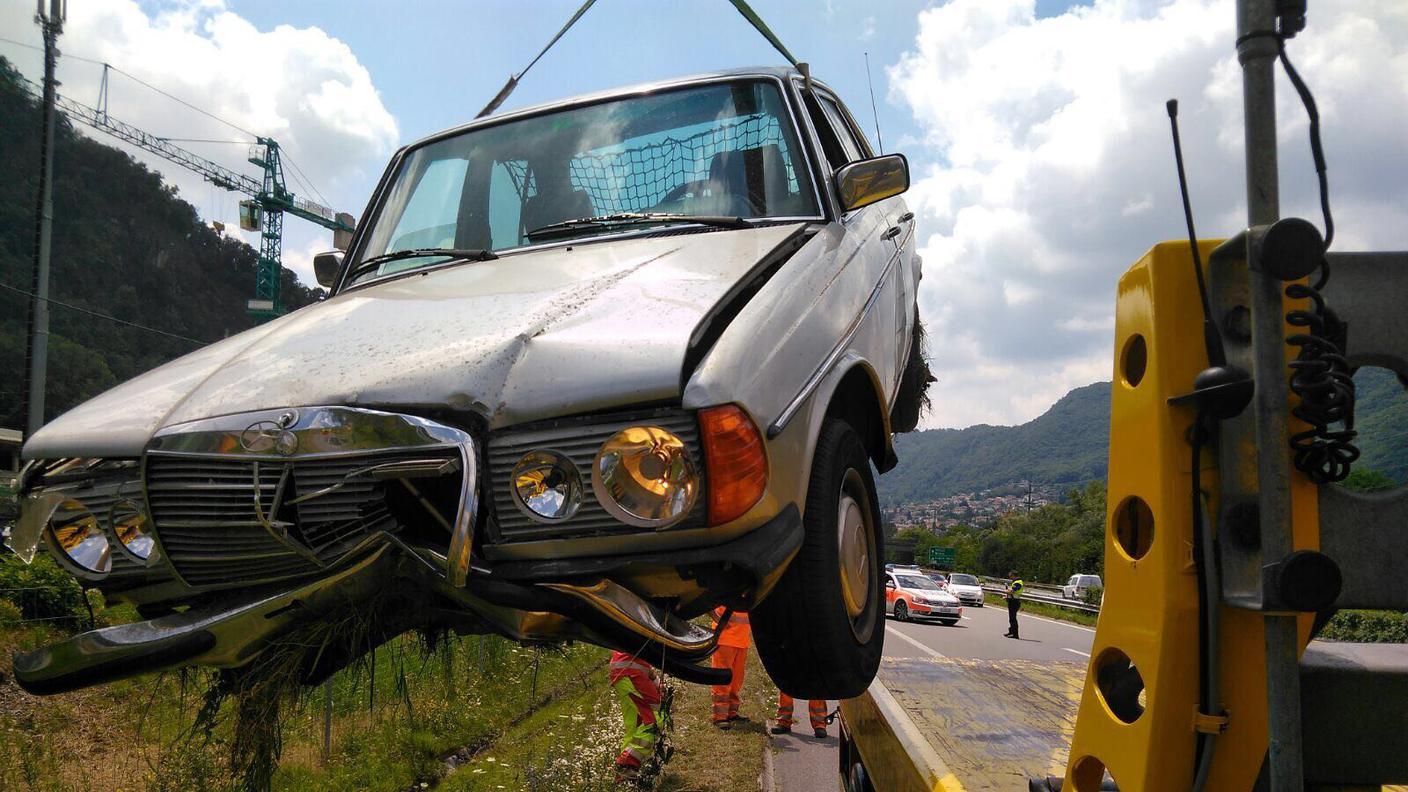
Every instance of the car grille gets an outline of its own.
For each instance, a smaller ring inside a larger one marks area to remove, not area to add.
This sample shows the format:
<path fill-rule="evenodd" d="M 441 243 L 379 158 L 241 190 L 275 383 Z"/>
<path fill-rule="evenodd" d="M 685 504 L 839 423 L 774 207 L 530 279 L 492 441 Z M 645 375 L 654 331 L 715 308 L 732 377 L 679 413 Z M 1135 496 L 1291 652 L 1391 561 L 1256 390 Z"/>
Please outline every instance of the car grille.
<path fill-rule="evenodd" d="M 193 587 L 246 585 L 314 573 L 370 534 L 400 527 L 386 500 L 387 481 L 367 479 L 348 480 L 341 488 L 299 504 L 288 502 L 340 482 L 349 472 L 384 462 L 432 457 L 459 460 L 457 450 L 438 450 L 255 462 L 245 458 L 180 456 L 149 453 L 145 473 L 148 501 L 155 530 L 165 554 L 181 577 Z M 260 513 L 283 523 L 279 538 L 259 520 Z M 290 468 L 280 504 L 275 503 L 280 478 Z"/>
<path fill-rule="evenodd" d="M 610 515 L 596 498 L 591 485 L 591 472 L 597 451 L 612 434 L 632 425 L 659 426 L 678 436 L 689 449 L 702 483 L 704 469 L 695 416 L 689 412 L 670 411 L 646 415 L 629 415 L 607 418 L 595 417 L 590 421 L 558 423 L 549 428 L 508 432 L 489 438 L 488 464 L 498 541 L 509 542 L 634 533 L 653 530 L 626 525 Z M 577 468 L 583 485 L 582 501 L 573 519 L 547 525 L 528 517 L 518 506 L 512 493 L 511 476 L 513 467 L 524 454 L 534 449 L 551 449 L 568 457 Z M 692 512 L 672 528 L 701 527 L 705 522 L 705 488 L 701 487 Z"/>

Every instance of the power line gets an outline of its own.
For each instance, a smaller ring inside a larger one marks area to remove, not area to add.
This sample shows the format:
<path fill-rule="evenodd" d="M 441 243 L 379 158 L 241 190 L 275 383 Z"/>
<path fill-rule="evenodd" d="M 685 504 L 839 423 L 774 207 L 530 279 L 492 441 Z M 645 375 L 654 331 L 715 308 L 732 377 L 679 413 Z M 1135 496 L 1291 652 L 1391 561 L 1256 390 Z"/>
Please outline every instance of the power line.
<path fill-rule="evenodd" d="M 258 139 L 259 135 L 211 113 L 165 91 L 115 66 L 104 64 L 113 70 L 182 105 L 254 138 Z"/>
<path fill-rule="evenodd" d="M 9 43 L 25 48 L 41 52 L 43 52 L 43 47 L 34 45 L 0 36 L 0 40 Z M 64 57 L 97 65 L 106 65 L 102 61 L 75 55 L 64 54 Z"/>
<path fill-rule="evenodd" d="M 45 302 L 92 316 L 108 320 L 118 324 L 181 340 L 203 346 L 211 343 L 129 321 L 114 316 L 50 298 L 42 298 Z M 32 298 L 36 297 L 35 293 L 6 284 L 0 283 L 0 288 Z"/>
<path fill-rule="evenodd" d="M 63 58 L 104 66 L 186 107 L 254 138 L 258 139 L 259 135 L 192 104 L 149 83 L 122 69 L 107 62 L 81 56 L 65 53 Z M 43 51 L 44 48 L 0 36 L 0 40 L 33 50 Z"/>

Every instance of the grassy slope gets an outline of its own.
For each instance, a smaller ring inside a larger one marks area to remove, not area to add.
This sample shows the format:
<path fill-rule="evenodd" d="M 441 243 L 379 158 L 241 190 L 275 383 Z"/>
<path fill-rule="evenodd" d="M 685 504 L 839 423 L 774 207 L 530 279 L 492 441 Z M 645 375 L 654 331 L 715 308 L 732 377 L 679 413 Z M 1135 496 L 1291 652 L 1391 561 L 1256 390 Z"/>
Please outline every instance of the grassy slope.
<path fill-rule="evenodd" d="M 616 789 L 612 764 L 621 746 L 621 719 L 614 694 L 606 687 L 604 672 L 594 672 L 592 683 L 555 702 L 506 732 L 445 780 L 438 788 L 452 792 L 491 792 L 502 789 L 535 792 L 603 792 Z M 742 712 L 750 721 L 723 732 L 710 725 L 710 688 L 674 682 L 674 730 L 670 737 L 674 750 L 672 757 L 650 787 L 658 792 L 755 792 L 759 787 L 766 736 L 763 726 L 775 707 L 776 693 L 754 652 L 750 654 Z"/>
<path fill-rule="evenodd" d="M 309 700 L 285 725 L 283 761 L 274 781 L 275 790 L 405 790 L 422 781 L 434 782 L 443 770 L 442 758 L 461 747 L 488 744 L 517 719 L 545 703 L 553 692 L 571 695 L 605 661 L 605 651 L 580 644 L 563 653 L 544 651 L 539 657 L 538 689 L 534 695 L 531 670 L 534 651 L 494 638 L 486 638 L 481 671 L 478 638 L 452 639 L 448 673 L 445 652 L 426 657 L 411 637 L 394 640 L 377 652 L 375 700 L 369 709 L 369 667 L 345 671 L 334 678 L 334 718 L 331 757 L 326 766 L 321 765 L 322 688 L 309 692 Z M 220 771 L 229 723 L 217 728 L 212 745 L 177 739 L 194 717 L 207 677 L 192 672 L 183 697 L 180 674 L 148 675 L 74 693 L 38 698 L 19 691 L 10 674 L 10 652 L 61 637 L 61 632 L 43 627 L 25 626 L 0 631 L 0 739 L 0 790 L 223 790 L 231 787 Z"/>

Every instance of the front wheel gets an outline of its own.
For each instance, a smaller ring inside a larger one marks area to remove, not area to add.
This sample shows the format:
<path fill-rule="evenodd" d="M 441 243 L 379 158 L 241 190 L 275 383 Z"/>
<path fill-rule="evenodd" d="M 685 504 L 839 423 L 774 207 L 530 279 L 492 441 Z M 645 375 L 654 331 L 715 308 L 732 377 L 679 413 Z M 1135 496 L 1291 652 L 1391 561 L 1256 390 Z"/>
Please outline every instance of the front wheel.
<path fill-rule="evenodd" d="M 904 622 L 909 620 L 910 618 L 907 605 L 902 600 L 896 602 L 894 606 L 894 618 L 898 621 Z"/>
<path fill-rule="evenodd" d="M 958 619 L 941 619 L 940 621 L 943 625 L 948 626 L 954 626 L 958 623 Z"/>
<path fill-rule="evenodd" d="M 885 599 L 882 584 L 883 541 L 878 504 L 869 458 L 854 429 L 841 419 L 826 418 L 819 433 L 809 480 L 803 520 L 803 544 L 771 594 L 751 612 L 751 621 L 759 656 L 780 690 L 796 698 L 835 699 L 856 697 L 868 687 L 877 672 L 883 644 Z"/>

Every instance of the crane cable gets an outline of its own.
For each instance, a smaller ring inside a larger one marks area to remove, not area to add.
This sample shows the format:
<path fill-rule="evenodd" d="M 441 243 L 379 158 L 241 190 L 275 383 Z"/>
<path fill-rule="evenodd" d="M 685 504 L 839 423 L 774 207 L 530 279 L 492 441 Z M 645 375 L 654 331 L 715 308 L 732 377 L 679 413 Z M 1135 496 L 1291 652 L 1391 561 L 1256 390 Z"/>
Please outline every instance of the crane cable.
<path fill-rule="evenodd" d="M 502 88 L 474 118 L 482 118 L 496 111 L 516 88 L 519 82 L 527 73 L 566 32 L 595 4 L 596 0 L 586 0 L 552 38 L 521 71 L 510 76 Z M 792 65 L 800 70 L 810 86 L 810 76 L 805 64 L 799 62 L 767 25 L 745 0 L 729 0 L 738 12 Z"/>
<path fill-rule="evenodd" d="M 476 115 L 476 119 L 486 116 L 497 110 L 500 106 L 516 88 L 521 79 L 546 53 L 586 12 L 591 6 L 595 4 L 596 0 L 586 0 L 552 38 L 522 70 L 516 74 L 511 75 L 506 83 L 482 110 Z"/>

